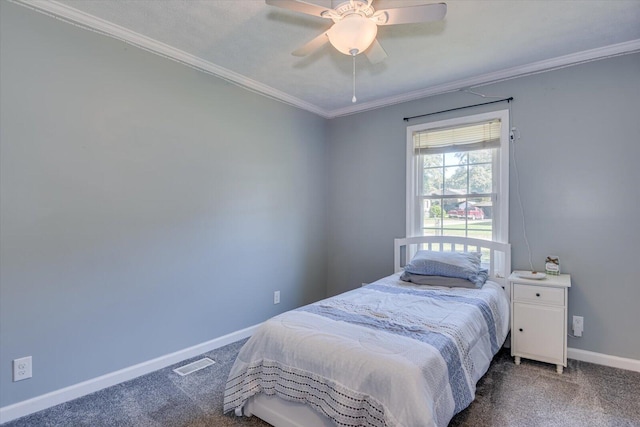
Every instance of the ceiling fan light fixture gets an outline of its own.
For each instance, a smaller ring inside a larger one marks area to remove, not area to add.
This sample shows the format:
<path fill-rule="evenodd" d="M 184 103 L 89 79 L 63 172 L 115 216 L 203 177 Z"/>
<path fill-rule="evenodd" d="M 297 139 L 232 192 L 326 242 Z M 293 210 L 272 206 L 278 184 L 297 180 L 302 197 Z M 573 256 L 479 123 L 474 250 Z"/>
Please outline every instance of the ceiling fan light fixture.
<path fill-rule="evenodd" d="M 336 22 L 327 33 L 330 42 L 337 50 L 346 55 L 355 55 L 363 52 L 372 44 L 376 37 L 378 28 L 375 22 L 359 14 L 351 14 Z"/>

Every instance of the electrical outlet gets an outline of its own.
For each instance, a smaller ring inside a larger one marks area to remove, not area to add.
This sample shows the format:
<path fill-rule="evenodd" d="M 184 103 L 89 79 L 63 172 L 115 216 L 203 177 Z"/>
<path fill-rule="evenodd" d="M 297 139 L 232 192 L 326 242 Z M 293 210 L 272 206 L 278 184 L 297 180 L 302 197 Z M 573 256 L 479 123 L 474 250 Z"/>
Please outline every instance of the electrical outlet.
<path fill-rule="evenodd" d="M 273 299 L 273 303 L 275 304 L 279 304 L 280 302 L 280 291 L 274 291 Z"/>
<path fill-rule="evenodd" d="M 13 382 L 24 380 L 32 377 L 32 357 L 30 356 L 25 357 L 13 360 Z"/>
<path fill-rule="evenodd" d="M 573 328 L 574 336 L 579 337 L 581 337 L 584 329 L 584 318 L 581 316 L 573 316 Z"/>

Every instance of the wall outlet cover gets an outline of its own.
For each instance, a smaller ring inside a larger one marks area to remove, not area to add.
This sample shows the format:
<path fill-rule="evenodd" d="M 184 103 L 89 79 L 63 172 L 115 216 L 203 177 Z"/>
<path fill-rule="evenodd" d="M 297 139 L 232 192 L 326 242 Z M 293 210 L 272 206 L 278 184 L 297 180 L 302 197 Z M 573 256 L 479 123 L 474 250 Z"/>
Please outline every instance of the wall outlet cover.
<path fill-rule="evenodd" d="M 32 356 L 22 357 L 24 358 L 13 359 L 13 382 L 24 380 L 32 377 Z"/>

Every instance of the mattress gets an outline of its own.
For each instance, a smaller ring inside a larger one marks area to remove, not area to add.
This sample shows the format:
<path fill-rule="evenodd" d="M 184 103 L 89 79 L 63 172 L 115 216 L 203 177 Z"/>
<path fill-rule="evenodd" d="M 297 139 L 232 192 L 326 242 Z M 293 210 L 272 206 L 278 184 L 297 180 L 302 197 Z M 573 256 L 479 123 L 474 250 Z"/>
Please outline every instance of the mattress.
<path fill-rule="evenodd" d="M 493 357 L 504 342 L 509 329 L 509 304 L 504 290 L 496 283 L 489 281 L 480 289 L 450 288 L 414 285 L 400 280 L 398 273 L 363 287 L 281 314 L 265 322 L 241 349 L 230 373 L 225 392 L 224 411 L 228 412 L 241 407 L 252 396 L 262 393 L 305 404 L 334 421 L 335 425 L 354 426 L 446 426 L 454 415 L 468 406 L 474 400 L 476 383 L 487 370 Z"/>

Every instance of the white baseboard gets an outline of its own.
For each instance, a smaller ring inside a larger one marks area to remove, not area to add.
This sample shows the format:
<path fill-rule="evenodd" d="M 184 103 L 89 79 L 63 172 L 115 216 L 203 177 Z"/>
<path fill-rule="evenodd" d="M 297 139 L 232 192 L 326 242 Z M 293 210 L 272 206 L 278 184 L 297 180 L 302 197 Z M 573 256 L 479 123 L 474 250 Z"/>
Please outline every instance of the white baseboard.
<path fill-rule="evenodd" d="M 631 371 L 640 372 L 640 360 L 620 357 L 573 348 L 568 348 L 567 358 L 597 364 Z"/>
<path fill-rule="evenodd" d="M 260 325 L 258 324 L 176 352 L 163 356 L 98 377 L 7 406 L 0 408 L 0 424 L 22 417 L 83 396 L 152 372 L 224 346 L 234 342 L 251 336 Z"/>
<path fill-rule="evenodd" d="M 0 424 L 4 423 L 83 396 L 155 371 L 237 341 L 251 336 L 260 325 L 258 324 L 185 349 L 89 380 L 20 402 L 0 408 Z M 581 361 L 628 370 L 640 372 L 640 360 L 619 357 L 572 348 L 568 348 L 568 358 Z"/>

